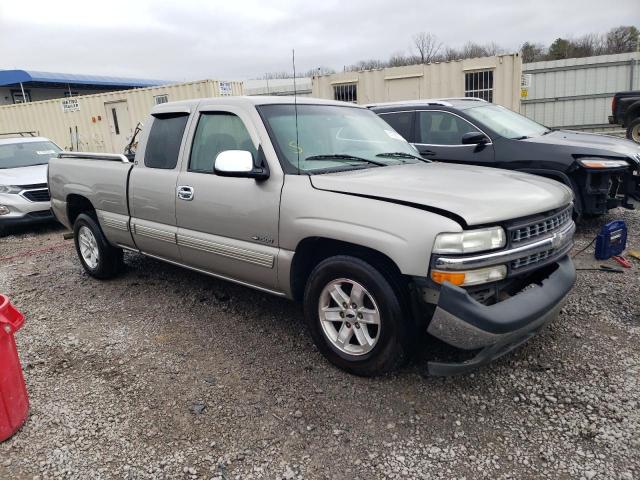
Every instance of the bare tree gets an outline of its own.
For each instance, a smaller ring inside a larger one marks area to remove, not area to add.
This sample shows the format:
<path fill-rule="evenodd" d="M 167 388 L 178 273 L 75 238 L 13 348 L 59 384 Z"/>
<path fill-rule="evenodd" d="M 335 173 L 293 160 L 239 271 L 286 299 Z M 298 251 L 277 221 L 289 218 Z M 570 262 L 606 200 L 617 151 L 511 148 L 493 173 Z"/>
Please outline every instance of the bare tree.
<path fill-rule="evenodd" d="M 397 53 L 392 54 L 388 61 L 386 62 L 386 66 L 390 67 L 394 67 L 410 65 L 416 63 L 411 56 L 407 56 L 400 52 L 395 52 Z"/>
<path fill-rule="evenodd" d="M 606 35 L 606 47 L 607 53 L 623 53 L 633 51 L 637 49 L 639 38 L 639 32 L 637 28 L 633 26 L 620 26 L 610 30 Z"/>
<path fill-rule="evenodd" d="M 522 63 L 529 63 L 544 60 L 546 55 L 546 51 L 545 47 L 541 44 L 536 44 L 529 42 L 524 42 L 521 47 L 520 51 L 522 58 Z"/>
<path fill-rule="evenodd" d="M 462 58 L 461 53 L 461 52 L 454 48 L 450 47 L 446 46 L 442 55 L 442 60 L 445 61 L 452 61 L 457 60 Z"/>
<path fill-rule="evenodd" d="M 375 59 L 371 59 L 367 60 L 362 60 L 354 64 L 345 67 L 345 71 L 351 71 L 372 70 L 377 69 L 384 68 L 385 64 L 383 61 Z"/>
<path fill-rule="evenodd" d="M 435 61 L 442 46 L 442 43 L 438 41 L 437 37 L 431 33 L 421 32 L 413 35 L 413 43 L 418 53 L 420 63 L 429 63 Z"/>
<path fill-rule="evenodd" d="M 460 58 L 464 59 L 481 57 L 488 56 L 487 50 L 485 46 L 470 41 L 465 43 L 460 52 Z"/>

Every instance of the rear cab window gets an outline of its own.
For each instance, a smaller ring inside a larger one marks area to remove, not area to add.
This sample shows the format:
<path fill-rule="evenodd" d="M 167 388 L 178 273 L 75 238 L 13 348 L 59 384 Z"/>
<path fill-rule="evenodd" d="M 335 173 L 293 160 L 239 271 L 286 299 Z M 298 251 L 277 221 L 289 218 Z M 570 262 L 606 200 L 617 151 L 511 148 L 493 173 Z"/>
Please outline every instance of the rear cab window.
<path fill-rule="evenodd" d="M 174 169 L 177 164 L 179 152 L 189 115 L 185 113 L 173 113 L 154 116 L 153 122 L 151 128 L 145 149 L 144 164 L 147 168 L 168 169 Z"/>

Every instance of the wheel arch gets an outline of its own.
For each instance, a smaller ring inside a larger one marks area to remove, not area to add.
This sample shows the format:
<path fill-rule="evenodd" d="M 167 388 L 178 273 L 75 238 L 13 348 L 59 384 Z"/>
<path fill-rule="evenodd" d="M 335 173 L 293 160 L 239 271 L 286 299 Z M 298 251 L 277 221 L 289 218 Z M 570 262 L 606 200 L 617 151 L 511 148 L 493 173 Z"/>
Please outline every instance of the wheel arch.
<path fill-rule="evenodd" d="M 386 254 L 373 248 L 327 237 L 317 236 L 303 238 L 298 244 L 293 256 L 289 281 L 292 297 L 297 301 L 302 300 L 307 281 L 314 268 L 324 259 L 338 255 L 346 255 L 355 257 L 365 261 L 386 275 L 391 277 L 397 283 L 404 278 L 397 264 Z"/>
<path fill-rule="evenodd" d="M 91 201 L 85 196 L 78 194 L 69 194 L 66 199 L 66 210 L 67 218 L 72 228 L 75 221 L 80 214 L 85 213 L 96 217 L 96 210 Z"/>

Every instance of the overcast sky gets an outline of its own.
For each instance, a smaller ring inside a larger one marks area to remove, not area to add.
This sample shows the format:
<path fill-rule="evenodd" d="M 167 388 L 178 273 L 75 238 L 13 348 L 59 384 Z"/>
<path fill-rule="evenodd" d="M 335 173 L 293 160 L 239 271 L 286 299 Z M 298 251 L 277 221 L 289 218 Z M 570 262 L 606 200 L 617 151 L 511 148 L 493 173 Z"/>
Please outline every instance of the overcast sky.
<path fill-rule="evenodd" d="M 514 52 L 524 40 L 548 44 L 559 36 L 575 37 L 592 32 L 603 32 L 619 24 L 640 26 L 640 0 L 538 0 L 528 1 L 500 0 L 468 1 L 464 0 L 432 1 L 406 0 L 322 0 L 318 1 L 202 0 L 147 1 L 127 0 L 31 0 L 27 2 L 4 2 L 0 7 L 0 70 L 14 68 L 75 73 L 115 75 L 173 80 L 256 78 L 269 71 L 291 70 L 291 49 L 296 48 L 297 70 L 304 71 L 321 65 L 340 70 L 343 66 L 368 58 L 386 59 L 395 52 L 409 53 L 412 34 L 422 31 L 434 33 L 445 44 L 458 48 L 468 40 L 480 43 L 494 42 Z"/>

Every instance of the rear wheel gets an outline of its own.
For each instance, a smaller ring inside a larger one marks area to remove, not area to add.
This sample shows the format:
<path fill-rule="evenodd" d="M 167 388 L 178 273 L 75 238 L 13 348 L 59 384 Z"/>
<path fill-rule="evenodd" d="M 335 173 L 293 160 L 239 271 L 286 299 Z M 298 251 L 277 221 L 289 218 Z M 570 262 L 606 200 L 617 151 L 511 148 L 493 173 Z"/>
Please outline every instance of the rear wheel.
<path fill-rule="evenodd" d="M 96 219 L 88 214 L 80 214 L 77 218 L 74 224 L 74 241 L 77 253 L 83 267 L 89 275 L 101 279 L 107 279 L 116 276 L 121 270 L 123 263 L 123 250 L 110 245 L 106 239 Z"/>
<path fill-rule="evenodd" d="M 374 267 L 358 258 L 346 256 L 336 256 L 322 261 L 312 272 L 306 287 L 304 299 L 305 320 L 315 343 L 322 354 L 333 364 L 351 373 L 364 376 L 381 375 L 395 370 L 409 359 L 412 342 L 412 319 L 405 316 L 398 294 L 388 279 Z"/>
<path fill-rule="evenodd" d="M 637 143 L 640 143 L 640 117 L 637 117 L 628 124 L 627 129 L 626 135 L 628 139 L 632 140 Z"/>

